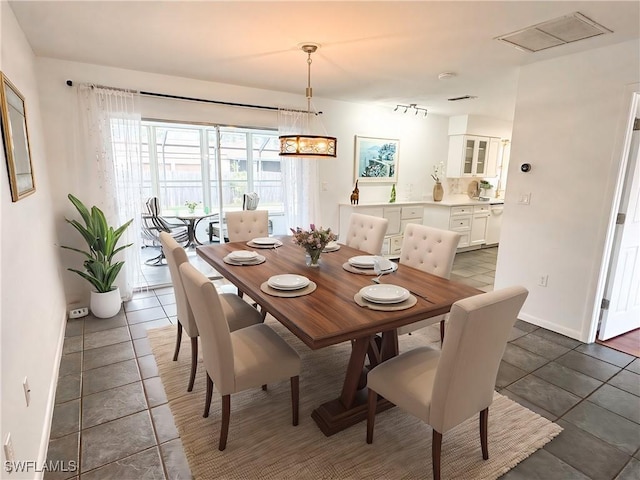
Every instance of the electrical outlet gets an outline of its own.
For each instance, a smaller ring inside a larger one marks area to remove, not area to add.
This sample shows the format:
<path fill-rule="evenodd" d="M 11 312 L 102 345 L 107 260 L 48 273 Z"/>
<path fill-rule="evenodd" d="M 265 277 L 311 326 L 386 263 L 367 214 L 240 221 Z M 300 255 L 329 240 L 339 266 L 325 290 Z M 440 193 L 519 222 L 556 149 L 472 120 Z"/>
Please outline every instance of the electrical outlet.
<path fill-rule="evenodd" d="M 5 460 L 8 462 L 15 462 L 15 453 L 14 451 L 10 433 L 8 433 L 4 445 Z"/>
<path fill-rule="evenodd" d="M 83 317 L 88 315 L 89 311 L 88 307 L 79 307 L 73 309 L 69 311 L 69 318 L 74 319 Z"/>
<path fill-rule="evenodd" d="M 547 287 L 548 281 L 548 275 L 541 275 L 539 278 L 538 282 L 538 286 L 545 287 Z"/>
<path fill-rule="evenodd" d="M 30 403 L 30 393 L 31 391 L 29 386 L 28 379 L 29 378 L 25 377 L 23 383 L 23 387 L 25 398 L 27 408 L 28 407 Z"/>

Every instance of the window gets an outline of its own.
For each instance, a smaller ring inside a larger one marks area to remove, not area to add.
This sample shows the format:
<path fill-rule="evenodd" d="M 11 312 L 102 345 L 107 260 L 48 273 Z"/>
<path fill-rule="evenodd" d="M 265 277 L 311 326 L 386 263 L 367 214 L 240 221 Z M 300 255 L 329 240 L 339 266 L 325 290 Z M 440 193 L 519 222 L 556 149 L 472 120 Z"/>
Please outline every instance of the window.
<path fill-rule="evenodd" d="M 163 213 L 183 209 L 186 201 L 197 201 L 205 212 L 212 212 L 241 209 L 243 193 L 255 191 L 260 197 L 260 208 L 268 209 L 271 216 L 283 215 L 283 194 L 278 141 L 278 133 L 274 131 L 243 128 L 208 126 L 148 121 L 142 121 L 143 200 L 151 196 L 157 196 Z"/>

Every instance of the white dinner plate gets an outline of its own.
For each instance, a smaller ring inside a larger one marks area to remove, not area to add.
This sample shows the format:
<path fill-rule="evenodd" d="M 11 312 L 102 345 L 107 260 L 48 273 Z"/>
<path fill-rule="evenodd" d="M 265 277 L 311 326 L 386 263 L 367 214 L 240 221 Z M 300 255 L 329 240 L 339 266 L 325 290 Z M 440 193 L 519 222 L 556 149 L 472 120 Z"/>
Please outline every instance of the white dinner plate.
<path fill-rule="evenodd" d="M 361 296 L 366 300 L 375 303 L 381 303 L 388 304 L 399 303 L 409 298 L 410 292 L 404 288 L 399 286 L 388 284 L 377 284 L 364 287 L 360 290 Z"/>
<path fill-rule="evenodd" d="M 283 274 L 270 277 L 267 282 L 269 286 L 275 289 L 284 290 L 295 290 L 303 288 L 309 285 L 310 281 L 308 278 L 301 275 L 291 274 Z"/>
<path fill-rule="evenodd" d="M 340 245 L 333 241 L 327 244 L 323 250 L 323 252 L 331 252 L 336 251 L 340 249 Z"/>
<path fill-rule="evenodd" d="M 377 256 L 365 255 L 363 256 L 355 256 L 348 259 L 348 263 L 354 267 L 367 269 L 374 268 L 374 262 Z"/>
<path fill-rule="evenodd" d="M 255 251 L 239 250 L 229 252 L 228 257 L 231 259 L 238 262 L 248 261 L 252 261 L 256 259 L 258 255 Z"/>
<path fill-rule="evenodd" d="M 250 241 L 252 242 L 259 245 L 274 245 L 280 242 L 279 241 L 279 240 L 275 238 L 271 237 L 258 237 L 260 238 L 255 238 Z"/>

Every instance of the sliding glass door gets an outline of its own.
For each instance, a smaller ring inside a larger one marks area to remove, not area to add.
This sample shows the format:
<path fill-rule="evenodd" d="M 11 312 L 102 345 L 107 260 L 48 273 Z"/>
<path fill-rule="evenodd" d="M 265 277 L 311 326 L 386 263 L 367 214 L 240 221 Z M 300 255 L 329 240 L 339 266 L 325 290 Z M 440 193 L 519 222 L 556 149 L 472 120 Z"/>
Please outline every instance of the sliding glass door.
<path fill-rule="evenodd" d="M 208 126 L 149 121 L 143 121 L 142 143 L 143 161 L 143 203 L 148 197 L 157 196 L 162 211 L 169 213 L 184 209 L 185 202 L 196 202 L 205 213 L 219 213 L 223 219 L 225 211 L 242 209 L 243 193 L 257 192 L 260 198 L 259 208 L 268 210 L 275 233 L 286 233 L 282 223 L 283 201 L 282 177 L 278 152 L 278 135 L 276 131 L 232 127 Z M 206 234 L 198 232 L 199 238 L 204 239 Z"/>

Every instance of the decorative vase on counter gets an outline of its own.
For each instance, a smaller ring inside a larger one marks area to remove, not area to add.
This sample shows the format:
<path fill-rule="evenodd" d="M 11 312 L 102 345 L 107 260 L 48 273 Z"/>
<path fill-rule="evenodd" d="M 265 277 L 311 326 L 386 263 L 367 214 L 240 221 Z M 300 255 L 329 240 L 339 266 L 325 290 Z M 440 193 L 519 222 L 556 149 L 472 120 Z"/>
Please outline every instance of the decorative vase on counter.
<path fill-rule="evenodd" d="M 444 190 L 442 185 L 440 181 L 436 182 L 433 188 L 433 200 L 435 201 L 439 201 L 443 200 Z"/>
<path fill-rule="evenodd" d="M 395 203 L 396 201 L 396 186 L 394 183 L 392 186 L 389 203 Z"/>

